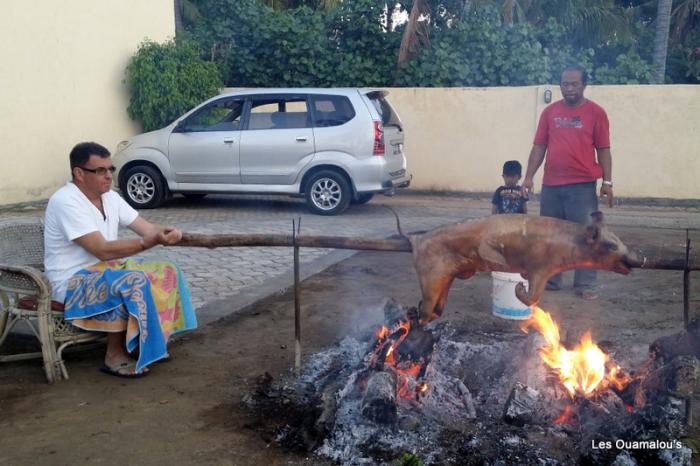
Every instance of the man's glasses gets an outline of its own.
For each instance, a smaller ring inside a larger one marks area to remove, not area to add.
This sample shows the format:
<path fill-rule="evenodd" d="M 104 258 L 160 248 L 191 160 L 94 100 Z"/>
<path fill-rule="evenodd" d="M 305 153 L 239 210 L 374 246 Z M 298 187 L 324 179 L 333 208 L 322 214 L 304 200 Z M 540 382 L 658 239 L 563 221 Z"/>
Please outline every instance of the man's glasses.
<path fill-rule="evenodd" d="M 106 168 L 104 167 L 99 167 L 95 169 L 88 168 L 80 166 L 78 168 L 101 176 L 105 175 L 107 172 L 114 173 L 116 169 L 116 167 L 115 166 L 111 166 Z"/>

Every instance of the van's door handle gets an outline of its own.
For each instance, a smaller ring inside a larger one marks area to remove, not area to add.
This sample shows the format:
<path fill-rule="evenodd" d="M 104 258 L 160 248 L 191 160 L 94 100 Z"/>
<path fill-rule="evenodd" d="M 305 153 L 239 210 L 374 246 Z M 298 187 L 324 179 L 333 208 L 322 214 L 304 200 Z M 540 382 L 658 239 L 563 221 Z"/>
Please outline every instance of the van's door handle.
<path fill-rule="evenodd" d="M 297 142 L 305 142 L 307 141 L 307 137 L 303 136 L 299 136 L 295 138 Z"/>
<path fill-rule="evenodd" d="M 231 144 L 235 142 L 235 139 L 233 138 L 226 138 L 222 141 L 226 144 Z"/>

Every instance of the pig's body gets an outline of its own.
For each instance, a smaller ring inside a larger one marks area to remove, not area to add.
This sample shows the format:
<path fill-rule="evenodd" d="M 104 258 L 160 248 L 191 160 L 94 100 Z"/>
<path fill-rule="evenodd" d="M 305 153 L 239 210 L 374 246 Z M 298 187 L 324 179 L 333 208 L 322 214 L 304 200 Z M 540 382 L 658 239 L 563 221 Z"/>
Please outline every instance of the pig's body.
<path fill-rule="evenodd" d="M 420 309 L 423 324 L 442 314 L 450 286 L 455 277 L 466 279 L 478 272 L 496 271 L 526 273 L 529 281 L 529 292 L 525 292 L 524 284 L 517 284 L 516 294 L 521 301 L 528 305 L 537 303 L 544 291 L 548 278 L 560 272 L 576 268 L 592 268 L 629 273 L 630 267 L 638 262 L 627 250 L 626 246 L 611 232 L 602 225 L 602 214 L 597 213 L 597 221 L 592 225 L 584 226 L 571 222 L 553 218 L 523 215 L 499 215 L 446 226 L 421 235 L 410 236 L 416 269 L 423 297 Z"/>

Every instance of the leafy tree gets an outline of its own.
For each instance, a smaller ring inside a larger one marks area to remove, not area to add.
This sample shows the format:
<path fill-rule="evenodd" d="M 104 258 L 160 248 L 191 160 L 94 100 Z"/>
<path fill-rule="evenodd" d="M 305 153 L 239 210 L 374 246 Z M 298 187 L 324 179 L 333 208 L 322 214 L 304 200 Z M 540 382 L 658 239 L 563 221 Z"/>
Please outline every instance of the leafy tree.
<path fill-rule="evenodd" d="M 433 39 L 432 49 L 424 50 L 414 59 L 402 66 L 397 80 L 400 85 L 411 86 L 479 86 L 522 85 L 546 80 L 548 75 L 544 52 L 541 45 L 527 25 L 516 25 L 503 27 L 500 17 L 493 8 L 470 15 Z"/>
<path fill-rule="evenodd" d="M 558 81 L 560 71 L 565 64 L 578 63 L 588 68 L 597 83 L 648 82 L 647 66 L 652 60 L 657 0 L 408 0 L 396 2 L 384 0 L 180 0 L 183 25 L 198 42 L 202 56 L 218 65 L 228 86 L 309 86 L 470 85 L 485 86 L 531 84 Z M 671 82 L 696 82 L 696 34 L 700 0 L 675 0 L 672 13 L 667 76 Z M 415 12 L 407 24 L 394 24 L 391 16 L 394 11 Z"/>
<path fill-rule="evenodd" d="M 166 125 L 183 113 L 202 101 L 217 94 L 223 85 L 218 70 L 214 64 L 202 60 L 197 49 L 192 43 L 180 41 L 176 42 L 172 41 L 161 44 L 146 40 L 140 46 L 127 67 L 125 83 L 131 94 L 130 104 L 127 109 L 128 114 L 132 119 L 140 120 L 145 131 L 150 131 Z"/>

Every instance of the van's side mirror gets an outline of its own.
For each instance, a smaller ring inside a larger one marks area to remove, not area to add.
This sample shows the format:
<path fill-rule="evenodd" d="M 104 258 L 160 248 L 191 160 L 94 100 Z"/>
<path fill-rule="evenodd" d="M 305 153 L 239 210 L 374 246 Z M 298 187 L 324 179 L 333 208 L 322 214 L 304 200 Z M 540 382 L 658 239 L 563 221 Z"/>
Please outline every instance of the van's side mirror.
<path fill-rule="evenodd" d="M 173 130 L 173 132 L 178 133 L 184 133 L 188 131 L 184 120 L 181 120 L 175 127 Z"/>

